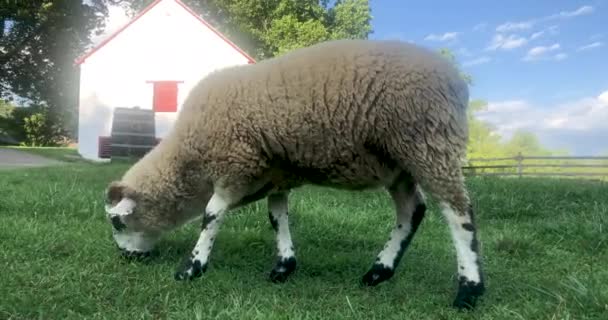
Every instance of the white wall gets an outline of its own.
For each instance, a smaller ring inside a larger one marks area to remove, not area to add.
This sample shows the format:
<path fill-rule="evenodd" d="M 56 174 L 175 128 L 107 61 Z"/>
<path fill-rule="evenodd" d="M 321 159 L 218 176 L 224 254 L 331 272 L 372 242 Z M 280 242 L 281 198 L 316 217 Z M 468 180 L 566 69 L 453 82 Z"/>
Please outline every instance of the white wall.
<path fill-rule="evenodd" d="M 98 136 L 110 136 L 113 108 L 118 107 L 128 107 L 139 106 L 143 109 L 152 109 L 153 85 L 145 82 L 151 80 L 177 80 L 185 82 L 178 84 L 178 112 L 192 86 L 208 73 L 216 69 L 232 65 L 248 63 L 248 59 L 214 33 L 173 0 L 163 0 L 104 46 L 85 60 L 80 66 L 81 72 L 79 118 L 79 152 L 83 157 L 98 161 Z M 156 113 L 157 136 L 162 138 L 170 129 L 177 113 Z"/>

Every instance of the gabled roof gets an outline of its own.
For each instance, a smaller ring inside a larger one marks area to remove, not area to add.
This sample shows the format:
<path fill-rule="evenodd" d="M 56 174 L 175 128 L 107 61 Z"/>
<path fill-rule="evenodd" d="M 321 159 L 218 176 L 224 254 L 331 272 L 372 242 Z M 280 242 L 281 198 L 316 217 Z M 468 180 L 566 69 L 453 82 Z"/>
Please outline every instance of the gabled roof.
<path fill-rule="evenodd" d="M 75 64 L 78 65 L 82 64 L 85 60 L 108 43 L 131 25 L 138 20 L 159 3 L 164 0 L 156 0 L 148 6 L 131 20 L 93 48 L 83 55 L 75 60 Z M 181 0 L 167 0 L 168 1 L 174 1 L 178 4 L 185 10 L 192 15 L 205 26 L 219 36 L 224 41 L 245 57 L 250 63 L 255 63 L 255 59 L 249 55 L 216 29 L 187 6 Z"/>

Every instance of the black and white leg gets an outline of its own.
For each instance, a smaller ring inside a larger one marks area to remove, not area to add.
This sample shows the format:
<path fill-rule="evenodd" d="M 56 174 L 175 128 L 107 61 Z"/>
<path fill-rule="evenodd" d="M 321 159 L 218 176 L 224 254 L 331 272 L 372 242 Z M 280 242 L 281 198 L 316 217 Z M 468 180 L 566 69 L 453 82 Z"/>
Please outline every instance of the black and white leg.
<path fill-rule="evenodd" d="M 209 258 L 215 239 L 223 220 L 225 214 L 229 206 L 228 200 L 221 196 L 217 192 L 213 194 L 206 207 L 202 225 L 202 229 L 198 240 L 190 256 L 179 269 L 175 274 L 175 280 L 193 279 L 201 276 L 206 271 Z"/>
<path fill-rule="evenodd" d="M 274 282 L 284 282 L 287 278 L 296 268 L 296 260 L 288 222 L 288 193 L 276 193 L 268 196 L 269 219 L 276 234 L 278 260 L 275 266 L 270 273 L 270 280 Z"/>
<path fill-rule="evenodd" d="M 389 239 L 384 248 L 378 255 L 375 262 L 370 270 L 363 276 L 362 281 L 365 285 L 374 286 L 391 278 L 403 255 L 413 238 L 419 225 L 423 219 L 426 209 L 423 196 L 417 191 L 415 185 L 408 181 L 402 181 L 388 189 L 396 208 L 396 224 L 392 231 Z"/>
<path fill-rule="evenodd" d="M 458 265 L 458 279 L 459 285 L 457 295 L 452 306 L 462 309 L 472 309 L 475 305 L 477 298 L 483 294 L 485 290 L 483 275 L 481 268 L 481 261 L 479 251 L 479 243 L 477 238 L 475 222 L 474 223 L 473 211 L 471 207 L 465 212 L 458 212 L 454 207 L 442 201 L 441 206 L 442 212 L 448 223 L 456 250 Z"/>

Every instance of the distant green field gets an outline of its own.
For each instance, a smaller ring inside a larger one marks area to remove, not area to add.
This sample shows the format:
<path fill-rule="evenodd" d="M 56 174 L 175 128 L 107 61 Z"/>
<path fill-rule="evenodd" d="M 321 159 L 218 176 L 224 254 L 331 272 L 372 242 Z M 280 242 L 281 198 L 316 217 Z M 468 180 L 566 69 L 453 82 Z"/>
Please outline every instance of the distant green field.
<path fill-rule="evenodd" d="M 434 202 L 393 278 L 374 288 L 359 287 L 359 279 L 371 265 L 388 236 L 394 220 L 391 201 L 385 192 L 347 192 L 308 186 L 291 194 L 290 220 L 298 264 L 296 273 L 285 284 L 272 284 L 267 277 L 275 261 L 274 234 L 267 219 L 266 203 L 261 201 L 233 213 L 223 225 L 212 253 L 210 267 L 203 277 L 192 282 L 175 282 L 173 272 L 197 239 L 199 225 L 190 225 L 168 236 L 160 245 L 157 256 L 147 262 L 128 262 L 121 259 L 111 239 L 110 228 L 104 219 L 102 193 L 106 184 L 119 176 L 128 167 L 124 164 L 102 165 L 75 163 L 67 166 L 6 171 L 0 173 L 0 319 L 490 319 L 608 319 L 608 184 L 602 182 L 529 178 L 516 179 L 468 178 L 479 228 L 488 290 L 475 312 L 458 312 L 450 307 L 456 288 L 456 257 L 449 233 Z"/>

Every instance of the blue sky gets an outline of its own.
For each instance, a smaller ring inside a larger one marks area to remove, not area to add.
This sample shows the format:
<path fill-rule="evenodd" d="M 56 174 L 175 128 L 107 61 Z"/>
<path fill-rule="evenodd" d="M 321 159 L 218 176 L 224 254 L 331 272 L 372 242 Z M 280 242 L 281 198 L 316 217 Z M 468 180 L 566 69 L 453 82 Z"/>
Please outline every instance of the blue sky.
<path fill-rule="evenodd" d="M 423 1 L 404 1 L 370 0 L 373 18 L 372 25 L 374 32 L 370 37 L 376 39 L 400 39 L 432 48 L 446 47 L 452 49 L 463 69 L 474 77 L 474 84 L 471 88 L 471 98 L 487 100 L 490 104 L 489 111 L 478 115 L 495 124 L 500 134 L 507 137 L 517 128 L 535 131 L 544 143 L 552 147 L 569 148 L 574 154 L 592 154 L 608 151 L 608 36 L 608 1 L 597 0 L 581 1 L 574 0 L 532 1 L 515 0 L 506 2 L 472 0 L 450 1 L 427 0 Z"/>

